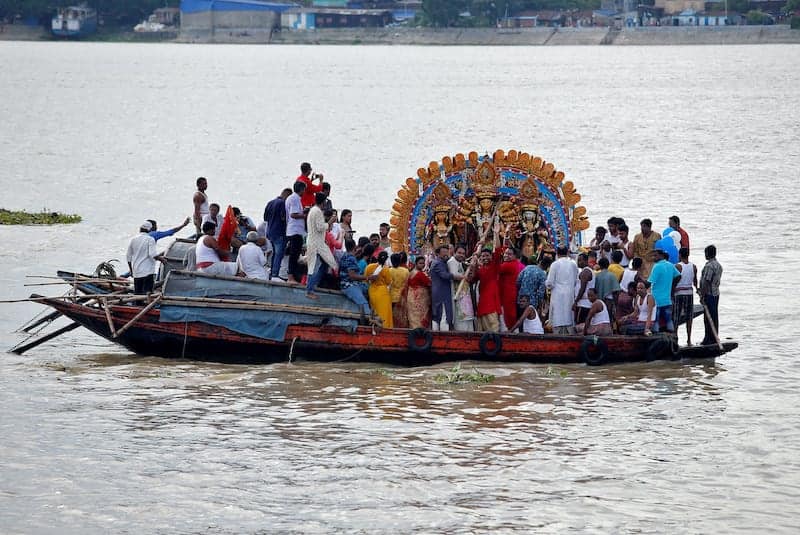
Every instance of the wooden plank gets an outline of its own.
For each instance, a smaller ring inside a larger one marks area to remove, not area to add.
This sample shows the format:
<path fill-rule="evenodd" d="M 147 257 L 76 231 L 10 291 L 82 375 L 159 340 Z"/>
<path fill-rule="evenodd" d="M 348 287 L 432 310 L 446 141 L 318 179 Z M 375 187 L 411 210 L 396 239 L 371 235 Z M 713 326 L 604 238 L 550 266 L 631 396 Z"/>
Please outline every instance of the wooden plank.
<path fill-rule="evenodd" d="M 305 305 L 276 304 L 261 302 L 227 299 L 171 296 L 167 296 L 161 301 L 165 305 L 176 305 L 203 308 L 220 308 L 243 309 L 301 313 L 312 315 L 319 315 L 329 317 L 333 316 L 350 319 L 362 319 L 362 315 L 358 313 Z"/>

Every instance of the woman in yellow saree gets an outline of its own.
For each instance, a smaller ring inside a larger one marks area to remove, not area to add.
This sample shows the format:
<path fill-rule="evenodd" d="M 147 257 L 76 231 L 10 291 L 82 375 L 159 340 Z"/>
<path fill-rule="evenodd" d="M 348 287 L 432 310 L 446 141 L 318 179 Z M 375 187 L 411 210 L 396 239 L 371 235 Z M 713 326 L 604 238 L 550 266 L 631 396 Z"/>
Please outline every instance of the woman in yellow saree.
<path fill-rule="evenodd" d="M 390 287 L 392 279 L 391 271 L 387 265 L 388 253 L 383 250 L 378 256 L 377 263 L 369 264 L 366 268 L 364 274 L 370 282 L 368 292 L 370 305 L 373 311 L 381 318 L 384 328 L 393 328 L 392 303 L 390 291 Z"/>

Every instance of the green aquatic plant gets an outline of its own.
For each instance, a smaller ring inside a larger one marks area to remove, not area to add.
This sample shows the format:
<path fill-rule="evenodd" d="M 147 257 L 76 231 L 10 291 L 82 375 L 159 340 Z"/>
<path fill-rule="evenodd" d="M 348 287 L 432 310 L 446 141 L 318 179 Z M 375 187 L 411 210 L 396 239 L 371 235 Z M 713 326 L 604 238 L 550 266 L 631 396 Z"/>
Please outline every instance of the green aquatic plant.
<path fill-rule="evenodd" d="M 552 377 L 556 376 L 560 376 L 562 378 L 566 378 L 568 375 L 568 371 L 564 369 L 559 369 L 551 367 L 553 366 L 548 366 L 547 371 L 546 369 L 545 375 Z"/>
<path fill-rule="evenodd" d="M 434 378 L 434 381 L 438 384 L 452 384 L 475 383 L 479 384 L 492 382 L 495 378 L 495 376 L 491 374 L 485 374 L 473 368 L 472 372 L 466 372 L 462 371 L 460 363 L 455 365 L 452 369 L 444 373 L 437 374 Z"/>
<path fill-rule="evenodd" d="M 63 214 L 56 212 L 51 212 L 45 209 L 37 213 L 32 213 L 24 211 L 12 211 L 0 208 L 0 224 L 5 225 L 38 225 L 71 224 L 82 222 L 82 219 L 80 215 Z"/>

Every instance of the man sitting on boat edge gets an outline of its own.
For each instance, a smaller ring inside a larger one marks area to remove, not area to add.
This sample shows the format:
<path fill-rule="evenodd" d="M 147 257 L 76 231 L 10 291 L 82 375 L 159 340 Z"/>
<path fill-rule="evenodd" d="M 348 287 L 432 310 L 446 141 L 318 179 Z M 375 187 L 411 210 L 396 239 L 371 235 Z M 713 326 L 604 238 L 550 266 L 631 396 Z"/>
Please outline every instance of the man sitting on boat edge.
<path fill-rule="evenodd" d="M 224 256 L 226 257 L 230 253 L 222 248 L 214 237 L 216 226 L 212 221 L 206 221 L 202 227 L 203 236 L 198 239 L 196 245 L 196 264 L 198 271 L 213 275 L 219 275 L 236 276 L 238 269 L 236 262 L 228 262 L 220 260 Z"/>

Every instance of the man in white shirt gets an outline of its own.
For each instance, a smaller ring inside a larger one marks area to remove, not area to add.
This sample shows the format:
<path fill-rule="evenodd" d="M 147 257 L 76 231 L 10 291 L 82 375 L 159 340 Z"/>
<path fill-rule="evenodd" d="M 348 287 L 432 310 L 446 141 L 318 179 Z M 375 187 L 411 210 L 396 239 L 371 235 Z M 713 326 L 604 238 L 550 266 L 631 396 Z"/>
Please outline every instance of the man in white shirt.
<path fill-rule="evenodd" d="M 268 276 L 266 268 L 266 257 L 261 247 L 256 243 L 259 238 L 257 231 L 249 231 L 246 236 L 246 243 L 239 248 L 237 259 L 238 269 L 248 278 L 264 280 L 268 280 Z"/>
<path fill-rule="evenodd" d="M 302 278 L 303 273 L 298 261 L 302 252 L 303 244 L 303 239 L 306 235 L 305 222 L 305 215 L 302 205 L 301 198 L 307 186 L 302 182 L 297 181 L 294 185 L 293 189 L 294 193 L 287 198 L 285 202 L 286 217 L 287 225 L 286 229 L 287 243 L 287 252 L 289 257 L 288 276 L 289 283 L 299 283 Z"/>
<path fill-rule="evenodd" d="M 549 318 L 555 334 L 575 334 L 573 307 L 576 282 L 578 278 L 578 265 L 568 257 L 569 251 L 565 245 L 557 249 L 557 260 L 551 265 L 546 282 L 546 287 L 551 290 L 550 311 Z"/>
<path fill-rule="evenodd" d="M 148 294 L 153 290 L 154 284 L 154 276 L 156 264 L 156 260 L 161 260 L 162 256 L 157 253 L 155 239 L 148 234 L 152 229 L 152 225 L 149 221 L 145 221 L 140 227 L 140 233 L 131 239 L 127 250 L 126 257 L 131 275 L 134 279 L 134 294 Z"/>

